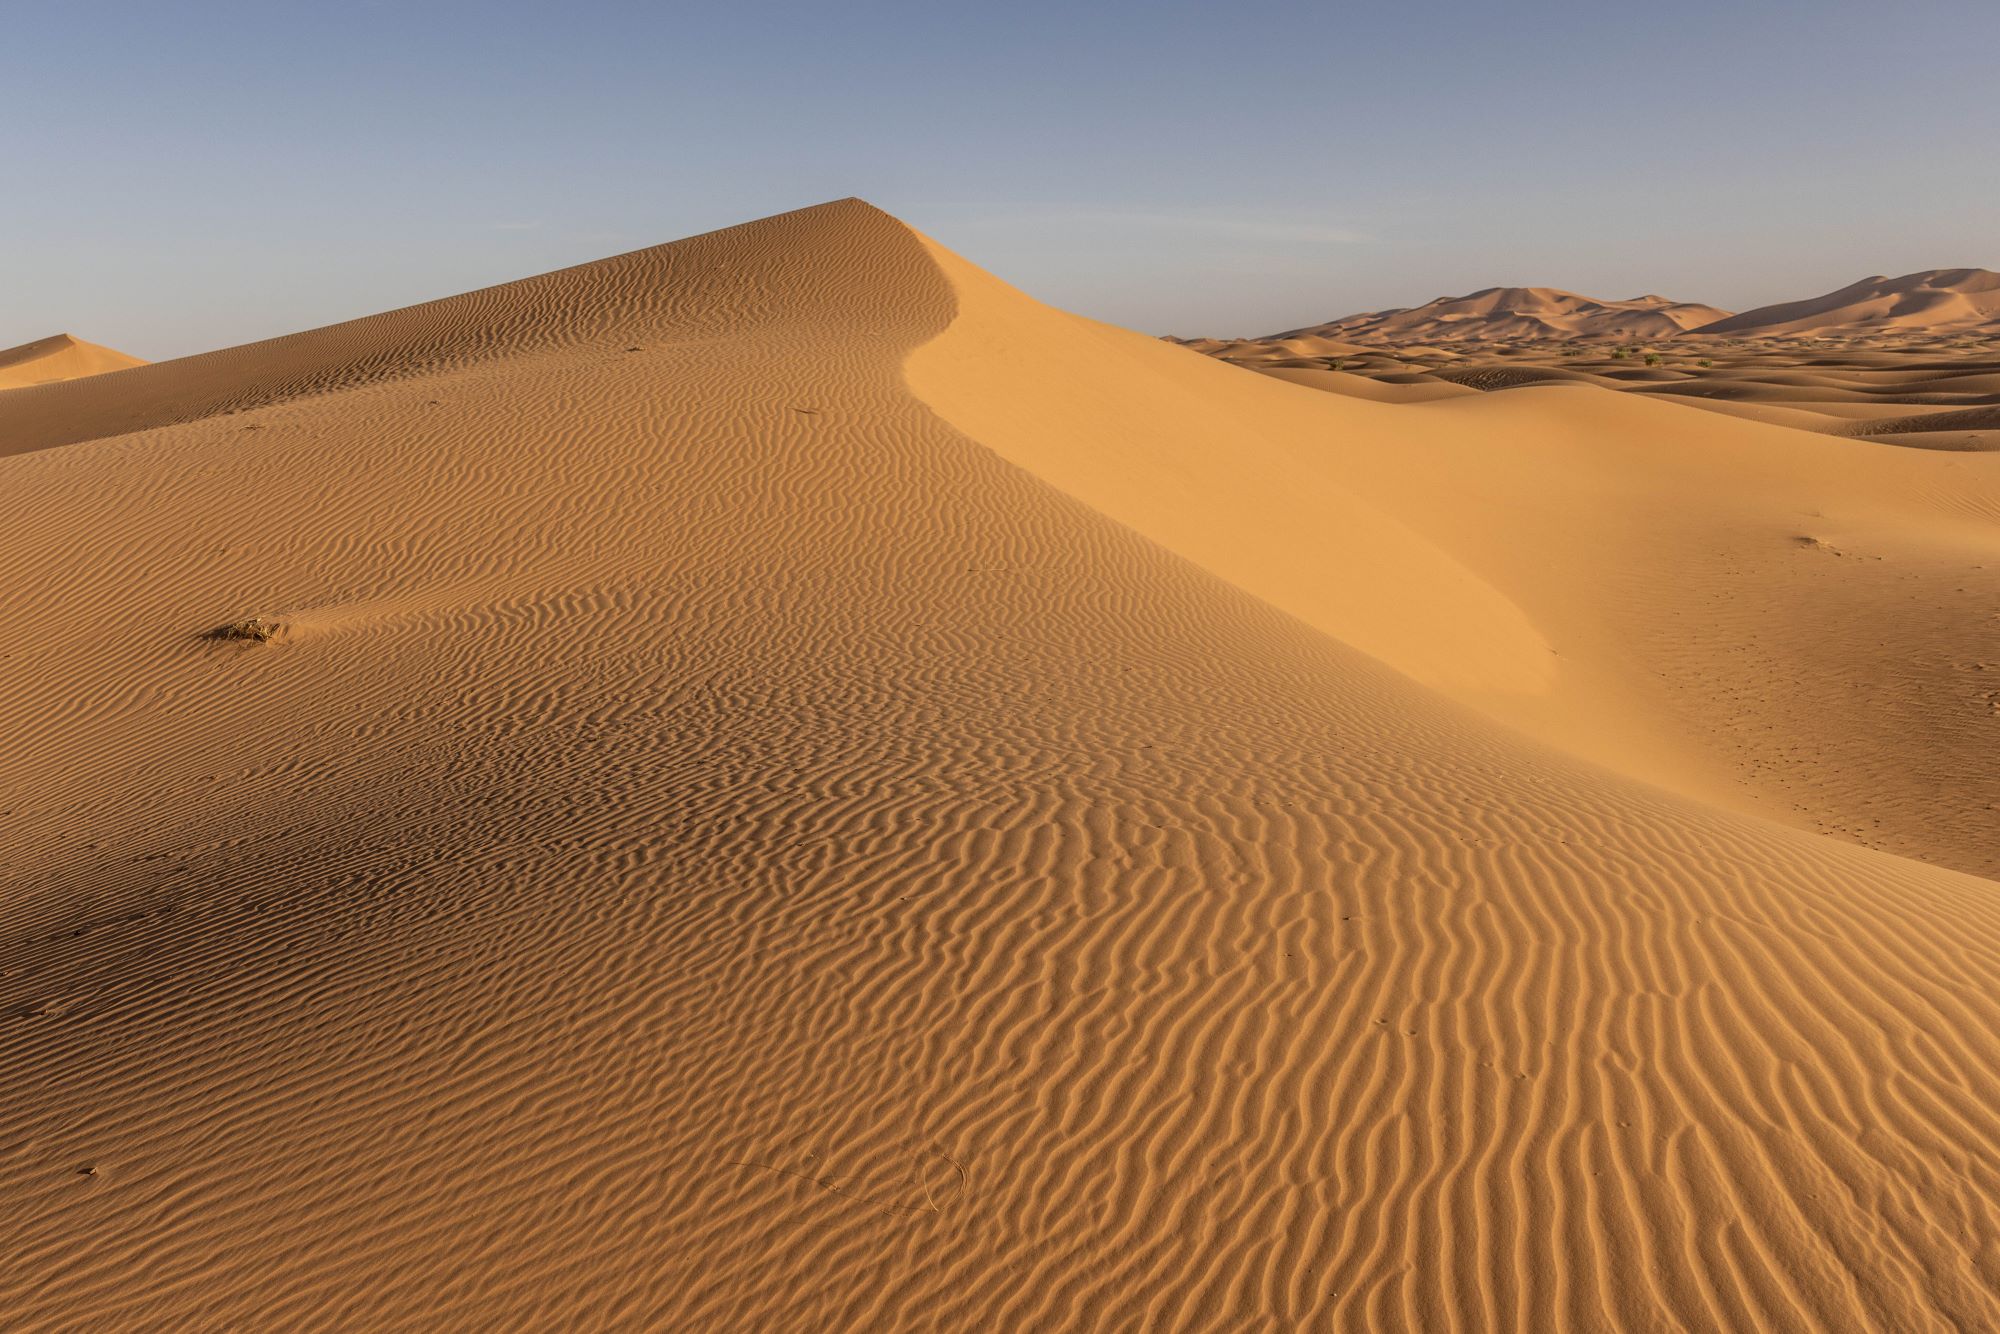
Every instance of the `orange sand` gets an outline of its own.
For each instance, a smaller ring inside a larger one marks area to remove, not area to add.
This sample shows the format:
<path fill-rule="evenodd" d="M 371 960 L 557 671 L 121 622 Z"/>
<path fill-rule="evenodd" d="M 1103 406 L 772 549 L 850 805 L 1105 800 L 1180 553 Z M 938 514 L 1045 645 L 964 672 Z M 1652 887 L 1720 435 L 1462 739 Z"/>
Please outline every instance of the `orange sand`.
<path fill-rule="evenodd" d="M 327 330 L 0 397 L 0 580 L 14 632 L 0 666 L 0 1311 L 8 1328 L 1291 1329 L 1971 1329 L 2000 1318 L 2000 552 L 2000 458 L 1839 438 L 1568 385 L 1400 402 L 1314 391 L 1041 306 L 852 200 Z M 277 626 L 269 639 L 210 636 L 250 616 Z"/>

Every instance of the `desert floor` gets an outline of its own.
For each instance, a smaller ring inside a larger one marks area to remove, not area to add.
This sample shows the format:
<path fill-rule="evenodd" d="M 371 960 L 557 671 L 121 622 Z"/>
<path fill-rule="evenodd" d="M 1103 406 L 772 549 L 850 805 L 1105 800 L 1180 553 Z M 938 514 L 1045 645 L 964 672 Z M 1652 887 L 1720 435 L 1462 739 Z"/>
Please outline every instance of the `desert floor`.
<path fill-rule="evenodd" d="M 1418 401 L 1463 390 L 1488 391 L 1534 385 L 1576 383 L 1655 396 L 1752 420 L 1921 448 L 1960 450 L 2000 450 L 2000 335 L 1980 334 L 1948 336 L 1794 339 L 1730 339 L 1693 336 L 1647 342 L 1588 341 L 1366 345 L 1315 339 L 1200 341 L 1195 346 L 1226 361 L 1329 390 L 1395 401 Z M 1357 378 L 1385 387 L 1374 391 L 1352 380 Z"/>
<path fill-rule="evenodd" d="M 9 1329 L 1421 1330 L 1984 1330 L 2000 1322 L 2000 453 L 1982 452 L 2000 369 L 1930 353 L 1704 351 L 1716 364 L 1514 358 L 1469 372 L 1586 379 L 1477 393 L 1463 362 L 1243 367 L 1045 308 L 865 204 L 848 200 L 485 291 L 247 347 L 0 394 L 0 606 L 0 1324 Z"/>

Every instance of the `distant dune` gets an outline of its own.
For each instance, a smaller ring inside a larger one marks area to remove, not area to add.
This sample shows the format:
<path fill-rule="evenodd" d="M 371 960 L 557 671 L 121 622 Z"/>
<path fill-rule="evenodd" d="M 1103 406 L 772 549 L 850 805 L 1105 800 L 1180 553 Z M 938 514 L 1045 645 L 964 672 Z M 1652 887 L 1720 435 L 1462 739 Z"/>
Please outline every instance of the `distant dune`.
<path fill-rule="evenodd" d="M 1896 278 L 1874 276 L 1817 298 L 1762 307 L 1708 323 L 1693 331 L 1702 336 L 1729 336 L 1750 338 L 1928 334 L 1988 330 L 2000 336 L 2000 273 L 1976 268 L 1926 270 Z"/>
<path fill-rule="evenodd" d="M 111 349 L 78 340 L 65 333 L 55 335 L 0 352 L 0 390 L 75 379 L 147 364 L 140 360 Z"/>
<path fill-rule="evenodd" d="M 1384 384 L 1324 368 L 1325 393 L 1047 308 L 859 201 L 846 201 L 293 337 L 0 397 L 0 592 L 13 633 L 0 670 L 0 1324 L 12 1329 L 1423 1330 L 1995 1329 L 2000 1318 L 2000 455 L 1902 449 L 1559 383 L 1486 393 L 1418 373 Z"/>
<path fill-rule="evenodd" d="M 1366 313 L 1269 336 L 1271 342 L 1307 337 L 1348 340 L 1356 343 L 1454 341 L 1504 341 L 1575 338 L 1657 340 L 1721 319 L 1728 313 L 1706 305 L 1677 302 L 1653 295 L 1618 301 L 1603 301 L 1548 287 L 1489 288 L 1461 297 L 1440 297 L 1419 307 Z"/>
<path fill-rule="evenodd" d="M 1360 346 L 1441 343 L 1530 343 L 1538 341 L 1608 341 L 1656 342 L 1685 335 L 1748 338 L 1907 338 L 1976 332 L 2000 333 L 2000 272 L 1967 268 L 1927 270 L 1898 278 L 1872 277 L 1820 297 L 1768 306 L 1734 315 L 1714 307 L 1649 295 L 1622 301 L 1603 301 L 1552 288 L 1489 288 L 1461 297 L 1441 297 L 1418 307 L 1364 313 L 1246 341 L 1267 345 L 1292 344 L 1295 356 L 1331 350 L 1308 345 L 1314 340 Z M 1218 340 L 1180 340 L 1200 350 L 1215 351 Z"/>

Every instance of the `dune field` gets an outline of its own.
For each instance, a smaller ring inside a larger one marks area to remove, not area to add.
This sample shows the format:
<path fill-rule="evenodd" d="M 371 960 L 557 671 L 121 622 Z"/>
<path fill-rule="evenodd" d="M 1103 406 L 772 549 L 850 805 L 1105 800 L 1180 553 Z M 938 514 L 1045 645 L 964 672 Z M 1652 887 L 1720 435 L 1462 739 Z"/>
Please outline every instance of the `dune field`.
<path fill-rule="evenodd" d="M 1333 333 L 1290 349 L 1182 347 L 1048 309 L 870 206 L 850 199 L 426 305 L 226 351 L 0 392 L 0 593 L 13 634 L 0 673 L 0 1328 L 21 1329 L 1297 1330 L 1976 1330 L 2000 1322 L 2000 453 L 1718 409 L 1763 398 L 1684 387 L 1804 378 L 1798 412 L 1865 424 L 1991 408 L 2000 368 L 1935 371 L 1913 351 L 1782 373 L 1752 347 L 1599 361 L 1497 393 L 1460 370 L 1561 358 L 1352 349 Z"/>
<path fill-rule="evenodd" d="M 1821 297 L 1730 315 L 1713 308 L 1652 297 L 1606 303 L 1549 288 L 1491 289 L 1463 298 L 1442 298 L 1415 309 L 1368 313 L 1258 339 L 1169 339 L 1237 365 L 1348 396 L 1407 403 L 1479 391 L 1574 383 L 1650 395 L 1751 420 L 1838 435 L 1888 439 L 1905 446 L 1953 450 L 2000 449 L 2000 272 L 1956 268 L 1865 280 Z M 1636 321 L 1628 312 L 1651 306 L 1649 318 Z"/>
<path fill-rule="evenodd" d="M 1965 451 L 2000 449 L 2000 335 L 1962 338 L 1872 339 L 1843 344 L 1740 339 L 1613 344 L 1544 341 L 1365 346 L 1301 338 L 1203 343 L 1200 349 L 1223 360 L 1280 378 L 1349 396 L 1404 403 L 1526 386 L 1585 384 L 1795 429 L 1884 441 L 1909 447 Z"/>
<path fill-rule="evenodd" d="M 1271 336 L 1271 341 L 1312 338 L 1392 343 L 1459 339 L 1478 342 L 1541 338 L 1667 338 L 1725 319 L 1730 312 L 1698 303 L 1677 302 L 1654 294 L 1623 300 L 1599 300 L 1553 287 L 1489 288 L 1459 298 L 1438 298 L 1418 307 L 1360 314 Z"/>

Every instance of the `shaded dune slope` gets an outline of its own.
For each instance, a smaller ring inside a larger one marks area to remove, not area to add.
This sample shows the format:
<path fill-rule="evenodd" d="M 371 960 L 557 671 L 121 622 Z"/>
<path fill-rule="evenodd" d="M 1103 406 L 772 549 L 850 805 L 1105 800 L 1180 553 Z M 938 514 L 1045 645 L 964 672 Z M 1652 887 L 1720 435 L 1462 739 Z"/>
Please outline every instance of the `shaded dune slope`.
<path fill-rule="evenodd" d="M 23 522 L 0 535 L 0 596 L 22 635 L 0 659 L 0 1066 L 0 1308 L 11 1327 L 1296 1328 L 1971 1328 L 1999 1317 L 2000 922 L 1990 883 L 1662 791 L 1561 751 L 1575 740 L 1480 695 L 1427 630 L 1404 643 L 1384 605 L 1283 573 L 1276 545 L 1238 557 L 1157 489 L 1205 499 L 1215 473 L 1189 427 L 1125 506 L 1104 493 L 1128 438 L 1085 429 L 1107 458 L 1037 453 L 1024 425 L 1117 412 L 1118 386 L 1082 367 L 1049 384 L 1012 380 L 987 352 L 1101 335 L 1016 298 L 867 206 L 849 201 L 297 338 L 0 401 L 0 439 L 63 444 L 0 460 Z M 1494 658 L 1526 698 L 1570 688 L 1536 656 L 1564 636 L 1456 517 L 1407 501 L 1421 470 L 1383 467 L 1343 494 L 1310 470 L 1304 483 L 1407 562 L 1409 583 L 1496 630 Z M 1251 471 L 1399 413 L 1529 439 L 1539 389 L 1414 406 L 1372 404 L 1256 379 L 1257 403 L 1203 377 L 1238 373 L 1165 347 L 1121 381 L 1142 420 L 1156 394 L 1207 423 L 1258 413 Z M 212 642 L 200 632 L 249 613 L 283 622 L 271 643 Z"/>

